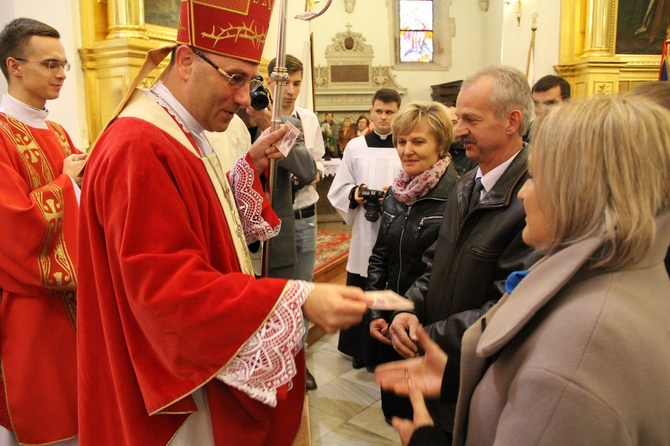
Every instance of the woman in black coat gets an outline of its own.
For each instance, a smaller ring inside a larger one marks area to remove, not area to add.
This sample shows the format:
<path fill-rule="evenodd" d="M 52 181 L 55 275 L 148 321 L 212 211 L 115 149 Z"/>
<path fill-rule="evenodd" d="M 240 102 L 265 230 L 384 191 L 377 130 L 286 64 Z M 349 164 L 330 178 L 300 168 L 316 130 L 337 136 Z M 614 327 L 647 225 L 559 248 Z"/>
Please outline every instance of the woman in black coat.
<path fill-rule="evenodd" d="M 425 250 L 436 241 L 449 191 L 459 176 L 450 161 L 449 148 L 453 140 L 453 128 L 447 107 L 437 102 L 427 103 L 413 102 L 403 108 L 394 119 L 392 126 L 393 140 L 402 164 L 403 169 L 387 192 L 382 208 L 382 220 L 376 243 L 369 261 L 366 290 L 391 290 L 402 295 L 424 271 L 422 257 Z M 388 312 L 372 310 L 371 314 L 370 332 L 374 345 L 372 351 L 376 353 L 376 364 L 402 359 L 393 349 L 388 332 Z M 382 408 L 388 421 L 394 416 L 412 419 L 412 409 L 408 399 L 382 391 Z"/>

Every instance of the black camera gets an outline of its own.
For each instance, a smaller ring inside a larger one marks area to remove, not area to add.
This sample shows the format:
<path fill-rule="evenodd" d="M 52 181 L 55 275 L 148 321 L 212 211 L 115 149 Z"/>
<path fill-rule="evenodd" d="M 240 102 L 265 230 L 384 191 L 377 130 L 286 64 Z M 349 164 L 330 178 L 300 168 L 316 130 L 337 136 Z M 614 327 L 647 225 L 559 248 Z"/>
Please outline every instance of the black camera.
<path fill-rule="evenodd" d="M 291 185 L 293 193 L 306 187 L 306 185 L 301 182 L 295 175 L 291 174 Z"/>
<path fill-rule="evenodd" d="M 267 108 L 270 102 L 269 93 L 267 89 L 261 84 L 254 90 L 250 92 L 250 103 L 253 108 L 257 110 L 263 110 Z M 253 78 L 262 81 L 263 77 L 259 75 Z"/>
<path fill-rule="evenodd" d="M 385 192 L 383 191 L 371 189 L 359 188 L 359 195 L 366 200 L 366 204 L 364 205 L 365 211 L 365 219 L 371 222 L 375 222 L 379 219 L 381 206 L 378 199 L 385 197 Z"/>

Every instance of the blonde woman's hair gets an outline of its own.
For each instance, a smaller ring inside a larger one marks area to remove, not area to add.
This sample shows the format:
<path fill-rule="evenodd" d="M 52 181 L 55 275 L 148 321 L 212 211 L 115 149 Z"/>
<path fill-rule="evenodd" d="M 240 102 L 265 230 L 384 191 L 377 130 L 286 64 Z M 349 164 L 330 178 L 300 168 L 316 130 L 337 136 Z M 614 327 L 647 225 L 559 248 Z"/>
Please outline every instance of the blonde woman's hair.
<path fill-rule="evenodd" d="M 593 260 L 593 267 L 620 269 L 635 265 L 645 256 L 654 243 L 656 228 L 655 217 L 670 209 L 670 112 L 644 98 L 628 95 L 624 96 L 602 96 L 559 106 L 538 119 L 534 125 L 531 143 L 530 168 L 536 190 L 550 220 L 555 223 L 546 252 L 553 252 L 587 238 L 605 236 L 606 244 Z"/>
<path fill-rule="evenodd" d="M 412 132 L 415 127 L 424 122 L 428 124 L 436 140 L 440 158 L 446 158 L 449 154 L 449 148 L 454 139 L 454 131 L 449 112 L 446 106 L 437 102 L 412 102 L 401 109 L 392 120 L 392 127 L 393 143 L 397 147 L 397 137 L 401 135 L 406 135 Z"/>

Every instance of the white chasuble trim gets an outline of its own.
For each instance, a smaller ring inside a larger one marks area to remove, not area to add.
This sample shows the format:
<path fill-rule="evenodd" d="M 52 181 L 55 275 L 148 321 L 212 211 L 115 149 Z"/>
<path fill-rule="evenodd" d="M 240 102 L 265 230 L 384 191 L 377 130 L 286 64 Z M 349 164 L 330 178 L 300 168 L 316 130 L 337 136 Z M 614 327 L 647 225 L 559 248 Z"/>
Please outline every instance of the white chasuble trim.
<path fill-rule="evenodd" d="M 277 406 L 277 389 L 284 385 L 289 385 L 289 391 L 292 387 L 292 379 L 297 373 L 295 357 L 303 346 L 304 326 L 301 307 L 314 287 L 313 283 L 298 281 L 289 281 L 273 312 L 260 328 L 244 345 L 238 353 L 215 377 L 221 381 L 240 390 L 252 398 L 272 407 Z"/>
<path fill-rule="evenodd" d="M 263 198 L 253 187 L 255 177 L 255 173 L 251 167 L 246 161 L 244 155 L 235 162 L 230 174 L 230 179 L 231 187 L 235 192 L 234 196 L 237 201 L 238 205 L 237 209 L 244 224 L 244 233 L 247 245 L 257 241 L 263 242 L 278 235 L 281 229 L 281 222 L 273 228 L 263 217 L 261 211 L 262 210 Z"/>

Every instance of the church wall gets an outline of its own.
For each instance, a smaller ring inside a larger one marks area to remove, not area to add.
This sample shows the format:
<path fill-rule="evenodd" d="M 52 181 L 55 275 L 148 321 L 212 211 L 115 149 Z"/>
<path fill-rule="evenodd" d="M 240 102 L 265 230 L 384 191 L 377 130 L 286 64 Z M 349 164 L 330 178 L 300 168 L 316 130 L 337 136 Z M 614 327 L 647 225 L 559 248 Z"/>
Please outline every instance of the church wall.
<path fill-rule="evenodd" d="M 485 65 L 503 63 L 516 67 L 525 72 L 533 11 L 538 12 L 535 57 L 530 77 L 531 81 L 553 71 L 553 66 L 558 63 L 560 0 L 523 0 L 521 26 L 517 25 L 512 8 L 503 4 L 502 0 L 489 0 L 488 12 L 480 10 L 480 0 L 451 0 L 449 15 L 455 19 L 455 33 L 452 43 L 452 65 L 449 70 L 428 70 L 394 71 L 397 83 L 408 89 L 402 101 L 431 100 L 431 85 L 463 79 Z M 363 33 L 367 43 L 374 47 L 373 65 L 392 65 L 389 15 L 388 10 L 391 0 L 357 0 L 353 13 L 346 13 L 343 0 L 334 0 L 328 12 L 310 22 L 296 20 L 294 16 L 303 10 L 304 0 L 287 0 L 286 51 L 295 55 L 305 62 L 310 59 L 309 37 L 311 33 L 314 41 L 314 64 L 326 65 L 325 50 L 336 33 L 346 31 L 346 24 L 351 24 L 351 31 Z M 75 141 L 83 149 L 88 144 L 83 77 L 78 51 L 81 47 L 80 12 L 80 0 L 2 0 L 3 6 L 0 10 L 0 21 L 3 25 L 14 17 L 27 16 L 46 22 L 60 31 L 68 59 L 73 65 L 58 100 L 49 102 L 50 118 L 63 124 Z M 277 43 L 278 11 L 276 6 L 264 55 L 266 62 L 275 56 Z M 311 73 L 307 69 L 299 105 L 312 109 Z M 6 92 L 6 84 L 3 77 L 0 81 L 0 92 Z"/>
<path fill-rule="evenodd" d="M 559 63 L 560 1 L 556 0 L 524 0 L 522 4 L 521 21 L 519 26 L 512 7 L 504 5 L 502 1 L 491 0 L 489 12 L 493 12 L 492 17 L 501 20 L 502 24 L 498 35 L 503 35 L 500 59 L 501 63 L 515 67 L 526 73 L 528 54 L 532 34 L 533 14 L 537 13 L 535 39 L 535 52 L 529 69 L 529 81 L 532 85 L 536 80 L 548 74 L 556 74 L 553 67 Z M 501 12 L 496 13 L 494 9 Z"/>
<path fill-rule="evenodd" d="M 466 78 L 479 69 L 492 64 L 504 64 L 513 66 L 525 73 L 531 35 L 532 13 L 537 12 L 536 52 L 530 71 L 530 82 L 546 74 L 554 74 L 553 66 L 558 63 L 560 0 L 523 0 L 521 23 L 519 27 L 512 6 L 505 6 L 501 0 L 490 0 L 488 11 L 480 10 L 480 0 L 451 0 L 449 15 L 455 19 L 455 33 L 452 43 L 452 65 L 449 70 L 394 70 L 398 84 L 408 89 L 402 101 L 430 100 L 432 90 L 429 86 Z M 388 9 L 392 0 L 357 0 L 353 13 L 346 13 L 343 0 L 334 0 L 329 9 L 321 16 L 310 22 L 296 20 L 294 16 L 303 10 L 304 2 L 292 1 L 287 2 L 286 41 L 286 51 L 298 57 L 304 62 L 309 60 L 309 38 L 312 33 L 314 44 L 314 64 L 326 66 L 325 50 L 337 33 L 346 31 L 348 23 L 352 32 L 362 33 L 368 44 L 374 47 L 373 65 L 391 65 L 390 28 Z M 269 61 L 276 53 L 278 10 L 276 6 L 264 56 Z M 312 109 L 311 92 L 311 81 L 307 72 L 299 105 Z"/>

